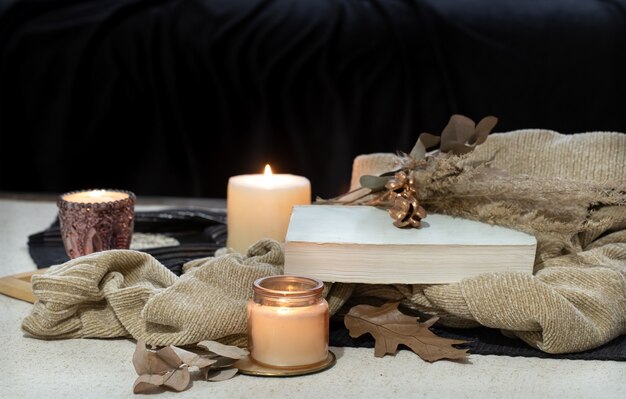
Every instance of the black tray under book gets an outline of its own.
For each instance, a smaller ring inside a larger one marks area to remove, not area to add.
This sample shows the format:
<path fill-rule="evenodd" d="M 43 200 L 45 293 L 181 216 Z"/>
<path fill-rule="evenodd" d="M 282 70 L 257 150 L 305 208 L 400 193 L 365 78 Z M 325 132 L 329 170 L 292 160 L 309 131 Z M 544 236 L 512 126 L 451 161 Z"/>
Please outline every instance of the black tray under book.
<path fill-rule="evenodd" d="M 141 250 L 152 255 L 174 273 L 178 275 L 182 274 L 182 265 L 190 260 L 212 256 L 217 249 L 226 245 L 226 214 L 215 210 L 189 209 L 168 209 L 170 210 L 139 212 L 135 213 L 135 232 L 160 234 L 174 238 L 180 242 L 179 246 L 161 247 Z M 501 334 L 499 330 L 482 327 L 469 329 L 458 329 L 436 326 L 431 329 L 439 336 L 470 341 L 467 347 L 472 354 L 517 356 L 563 359 L 607 360 L 626 361 L 626 335 L 621 336 L 598 348 L 584 352 L 558 355 L 551 355 L 530 347 L 520 340 L 509 338 Z M 28 242 L 29 252 L 37 267 L 42 268 L 66 262 L 68 258 L 63 247 L 57 219 L 49 228 L 44 231 L 29 236 Z M 342 321 L 334 318 L 330 326 L 330 345 L 344 347 L 374 347 L 374 339 L 368 334 L 356 339 L 351 338 Z"/>

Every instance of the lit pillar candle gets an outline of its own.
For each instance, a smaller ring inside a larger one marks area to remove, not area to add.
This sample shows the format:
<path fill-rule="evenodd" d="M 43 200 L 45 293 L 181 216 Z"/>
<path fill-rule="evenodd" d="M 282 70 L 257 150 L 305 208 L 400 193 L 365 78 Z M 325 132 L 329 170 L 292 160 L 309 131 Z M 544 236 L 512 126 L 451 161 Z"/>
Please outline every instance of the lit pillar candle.
<path fill-rule="evenodd" d="M 305 367 L 325 361 L 328 354 L 329 324 L 329 305 L 322 297 L 323 285 L 322 281 L 296 276 L 272 276 L 257 280 L 253 285 L 254 294 L 253 299 L 248 302 L 247 312 L 248 318 L 248 341 L 251 358 L 257 362 L 271 367 L 286 368 L 294 368 Z"/>
<path fill-rule="evenodd" d="M 227 194 L 228 238 L 228 246 L 239 252 L 244 253 L 248 247 L 263 238 L 270 238 L 280 242 L 284 241 L 293 205 L 306 205 L 311 203 L 311 190 L 309 180 L 304 177 L 288 174 L 273 174 L 268 164 L 264 174 L 255 174 L 234 176 L 229 179 Z"/>

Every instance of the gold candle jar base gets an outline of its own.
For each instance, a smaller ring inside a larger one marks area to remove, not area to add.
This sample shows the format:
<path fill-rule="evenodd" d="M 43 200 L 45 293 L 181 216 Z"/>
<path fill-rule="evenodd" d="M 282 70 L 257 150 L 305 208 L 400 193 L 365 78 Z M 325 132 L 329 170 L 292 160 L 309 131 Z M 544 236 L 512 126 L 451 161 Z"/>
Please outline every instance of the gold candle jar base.
<path fill-rule="evenodd" d="M 330 368 L 336 364 L 336 355 L 329 349 L 327 357 L 324 361 L 314 364 L 306 366 L 294 368 L 277 368 L 258 363 L 249 356 L 236 362 L 234 366 L 238 369 L 241 374 L 256 376 L 271 377 L 287 377 L 305 375 L 320 372 Z"/>

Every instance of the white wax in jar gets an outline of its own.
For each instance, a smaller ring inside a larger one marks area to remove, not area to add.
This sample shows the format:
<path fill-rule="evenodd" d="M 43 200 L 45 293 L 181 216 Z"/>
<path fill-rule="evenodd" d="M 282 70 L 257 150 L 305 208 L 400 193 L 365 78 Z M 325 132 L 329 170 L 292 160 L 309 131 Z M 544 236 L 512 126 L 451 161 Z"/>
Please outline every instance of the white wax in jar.
<path fill-rule="evenodd" d="M 128 198 L 129 194 L 123 192 L 102 190 L 91 190 L 89 191 L 83 191 L 65 195 L 63 196 L 63 200 L 70 202 L 79 203 L 100 203 L 116 201 Z"/>
<path fill-rule="evenodd" d="M 311 204 L 311 189 L 309 180 L 304 177 L 288 174 L 255 174 L 234 176 L 229 179 L 227 194 L 228 241 L 227 246 L 244 254 L 248 247 L 263 238 L 269 238 L 282 242 L 285 238 L 293 206 Z"/>
<path fill-rule="evenodd" d="M 285 307 L 262 305 L 252 301 L 248 302 L 249 344 L 251 357 L 256 361 L 273 367 L 297 367 L 309 365 L 321 362 L 327 358 L 328 352 L 329 317 L 328 306 L 324 299 L 312 305 L 299 307 Z"/>

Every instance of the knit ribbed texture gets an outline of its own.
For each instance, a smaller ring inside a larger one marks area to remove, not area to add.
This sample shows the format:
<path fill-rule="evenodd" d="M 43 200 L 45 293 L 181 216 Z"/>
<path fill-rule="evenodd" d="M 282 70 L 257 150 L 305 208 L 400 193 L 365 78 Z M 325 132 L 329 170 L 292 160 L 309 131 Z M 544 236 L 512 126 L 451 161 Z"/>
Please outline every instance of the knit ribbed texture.
<path fill-rule="evenodd" d="M 118 250 L 92 254 L 54 267 L 46 274 L 33 276 L 33 290 L 38 299 L 31 314 L 23 321 L 23 329 L 34 337 L 48 339 L 86 337 L 107 337 L 130 336 L 154 345 L 185 345 L 208 339 L 219 339 L 230 344 L 245 343 L 246 321 L 245 304 L 252 294 L 252 283 L 256 278 L 281 273 L 284 259 L 281 246 L 274 241 L 264 240 L 252 246 L 245 255 L 219 250 L 214 258 L 199 259 L 186 263 L 183 277 L 177 277 L 150 256 L 141 252 Z M 442 323 L 453 326 L 473 326 L 480 324 L 518 336 L 531 345 L 549 353 L 577 352 L 597 347 L 626 332 L 626 207 L 605 207 L 592 214 L 592 218 L 611 219 L 612 225 L 578 235 L 565 242 L 542 238 L 534 275 L 511 273 L 485 274 L 448 285 L 394 285 L 326 284 L 325 294 L 333 314 L 350 298 L 354 301 L 372 299 L 402 301 L 405 306 L 441 317 Z M 551 131 L 529 130 L 493 135 L 471 155 L 473 159 L 488 159 L 494 156 L 493 165 L 511 173 L 550 176 L 600 182 L 626 179 L 626 135 L 615 133 L 594 133 L 566 136 Z M 397 159 L 392 153 L 357 156 L 354 162 L 352 184 L 355 188 L 361 174 L 377 174 L 395 168 Z M 572 249 L 563 255 L 565 246 Z"/>
<path fill-rule="evenodd" d="M 534 276 L 512 273 L 486 274 L 464 280 L 458 284 L 438 285 L 389 286 L 384 290 L 377 286 L 358 286 L 354 294 L 366 297 L 374 295 L 397 300 L 397 294 L 403 295 L 406 304 L 416 309 L 440 316 L 445 324 L 462 325 L 463 321 L 480 323 L 485 326 L 501 329 L 519 337 L 532 346 L 549 353 L 577 352 L 597 347 L 626 332 L 626 207 L 604 207 L 591 215 L 595 219 L 611 218 L 612 226 L 572 237 L 568 243 L 545 239 L 538 250 L 538 259 L 543 260 L 536 266 Z M 526 130 L 500 134 L 494 134 L 470 155 L 473 160 L 493 159 L 493 167 L 506 170 L 510 173 L 598 182 L 623 181 L 626 177 L 626 134 L 601 132 L 572 135 L 564 135 L 544 130 Z M 352 189 L 358 187 L 359 177 L 364 174 L 377 174 L 392 169 L 397 157 L 392 154 L 373 154 L 356 157 L 353 167 Z M 576 250 L 564 256 L 562 249 L 567 246 Z"/>
<path fill-rule="evenodd" d="M 228 343 L 243 343 L 246 332 L 246 302 L 252 295 L 252 284 L 258 278 L 282 273 L 284 260 L 281 245 L 273 241 L 263 240 L 250 247 L 246 255 L 230 253 L 218 257 L 196 260 L 182 277 L 177 277 L 148 254 L 126 250 L 114 250 L 91 254 L 54 267 L 46 274 L 32 276 L 33 291 L 38 299 L 31 314 L 24 320 L 22 328 L 34 337 L 48 339 L 88 337 L 110 337 L 131 336 L 153 345 L 182 345 L 195 343 L 207 339 L 221 339 Z"/>

